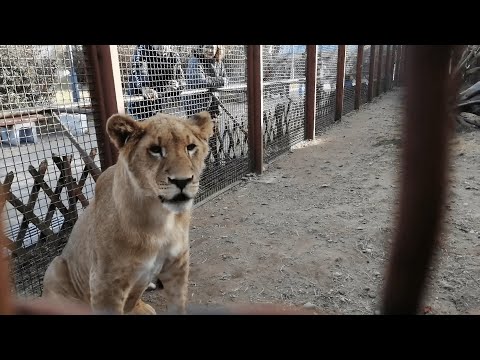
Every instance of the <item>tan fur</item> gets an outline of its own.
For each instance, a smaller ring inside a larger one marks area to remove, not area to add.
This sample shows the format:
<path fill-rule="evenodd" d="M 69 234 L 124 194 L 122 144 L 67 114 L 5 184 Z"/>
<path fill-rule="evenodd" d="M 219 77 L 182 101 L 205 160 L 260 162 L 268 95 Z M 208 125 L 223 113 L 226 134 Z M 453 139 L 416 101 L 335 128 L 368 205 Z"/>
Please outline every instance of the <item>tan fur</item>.
<path fill-rule="evenodd" d="M 199 181 L 208 151 L 208 140 L 212 134 L 212 121 L 208 112 L 202 112 L 189 119 L 183 119 L 161 113 L 143 122 L 136 122 L 128 116 L 114 115 L 107 121 L 107 132 L 119 151 L 118 162 L 104 171 L 97 181 L 94 199 L 79 218 L 61 255 L 54 259 L 45 273 L 43 296 L 89 304 L 94 311 L 115 313 L 154 314 L 154 309 L 139 299 L 151 280 L 157 276 L 163 283 L 169 306 L 173 306 L 181 313 L 185 313 L 189 266 L 189 229 L 193 200 L 173 204 L 167 202 L 182 192 L 175 182 L 181 179 L 192 179 L 183 190 L 191 199 L 198 193 Z M 195 143 L 195 149 L 189 152 L 186 147 Z"/>

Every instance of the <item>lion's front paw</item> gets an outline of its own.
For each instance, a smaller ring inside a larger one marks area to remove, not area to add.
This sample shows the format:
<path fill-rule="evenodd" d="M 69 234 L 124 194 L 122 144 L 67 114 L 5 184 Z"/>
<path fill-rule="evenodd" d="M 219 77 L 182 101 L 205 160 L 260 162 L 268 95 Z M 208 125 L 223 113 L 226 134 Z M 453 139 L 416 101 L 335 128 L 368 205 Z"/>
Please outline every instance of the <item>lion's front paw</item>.
<path fill-rule="evenodd" d="M 156 315 L 156 312 L 153 307 L 146 303 L 141 300 L 139 300 L 134 308 L 131 312 L 131 314 L 136 315 Z"/>

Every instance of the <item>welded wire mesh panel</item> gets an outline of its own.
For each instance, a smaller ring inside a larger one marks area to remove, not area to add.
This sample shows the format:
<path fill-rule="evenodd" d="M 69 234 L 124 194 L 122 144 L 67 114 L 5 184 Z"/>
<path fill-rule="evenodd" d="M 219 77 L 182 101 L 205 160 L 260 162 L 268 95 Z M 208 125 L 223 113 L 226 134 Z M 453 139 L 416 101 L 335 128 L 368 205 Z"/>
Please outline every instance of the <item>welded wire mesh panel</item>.
<path fill-rule="evenodd" d="M 378 67 L 380 66 L 380 62 L 379 49 L 381 45 L 376 45 L 375 48 L 375 60 L 374 67 L 373 72 L 374 70 L 373 81 L 374 81 L 373 88 L 373 97 L 376 97 L 377 92 L 379 84 L 378 71 Z"/>
<path fill-rule="evenodd" d="M 346 45 L 345 73 L 344 95 L 343 108 L 343 115 L 348 113 L 354 110 L 355 91 L 356 83 L 356 70 L 358 51 L 358 45 Z"/>
<path fill-rule="evenodd" d="M 362 79 L 361 87 L 362 85 L 361 91 L 360 104 L 363 104 L 367 102 L 368 96 L 368 90 L 369 80 L 370 68 L 371 46 L 372 45 L 364 45 L 363 56 L 362 70 L 362 74 L 361 81 Z"/>
<path fill-rule="evenodd" d="M 198 202 L 243 177 L 249 170 L 248 143 L 248 116 L 246 89 L 246 47 L 241 45 L 119 45 L 118 49 L 125 105 L 128 114 L 140 121 L 161 112 L 183 117 L 187 117 L 202 111 L 209 111 L 215 120 L 215 132 L 210 142 L 210 152 L 201 181 L 201 189 L 196 199 Z"/>
<path fill-rule="evenodd" d="M 78 216 L 93 196 L 95 184 L 87 164 L 91 161 L 100 169 L 97 136 L 102 130 L 95 127 L 97 115 L 91 108 L 91 97 L 92 73 L 82 45 L 0 45 L 0 107 L 1 155 L 0 180 L 9 200 L 6 205 L 5 221 L 8 240 L 7 248 L 2 249 L 2 254 L 11 258 L 15 289 L 19 295 L 37 295 L 41 293 L 44 271 L 53 257 L 61 251 Z"/>
<path fill-rule="evenodd" d="M 336 84 L 338 53 L 338 45 L 317 45 L 317 75 L 316 98 L 316 111 L 315 134 L 317 135 L 326 130 L 335 121 L 336 97 Z"/>
<path fill-rule="evenodd" d="M 381 63 L 381 70 L 380 89 L 380 93 L 386 92 L 385 91 L 386 87 L 387 75 L 387 68 L 386 70 L 387 62 L 387 45 L 382 45 L 383 49 Z"/>
<path fill-rule="evenodd" d="M 306 45 L 265 45 L 263 49 L 263 75 L 264 86 L 263 90 L 264 108 L 263 118 L 264 124 L 263 140 L 264 144 L 264 160 L 268 162 L 282 153 L 288 151 L 290 147 L 305 139 L 305 91 L 306 69 Z"/>

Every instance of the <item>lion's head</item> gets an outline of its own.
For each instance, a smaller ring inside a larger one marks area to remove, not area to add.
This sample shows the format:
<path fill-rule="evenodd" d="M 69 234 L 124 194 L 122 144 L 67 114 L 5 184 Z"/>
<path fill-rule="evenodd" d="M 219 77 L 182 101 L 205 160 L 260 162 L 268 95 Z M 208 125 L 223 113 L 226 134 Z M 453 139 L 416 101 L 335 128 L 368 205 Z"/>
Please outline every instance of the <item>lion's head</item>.
<path fill-rule="evenodd" d="M 167 209 L 176 212 L 182 212 L 192 207 L 193 199 L 199 190 L 199 179 L 205 165 L 204 161 L 209 151 L 208 140 L 213 135 L 213 122 L 208 112 L 202 112 L 187 119 L 165 114 L 158 114 L 142 122 L 137 122 L 127 115 L 116 114 L 110 117 L 107 122 L 107 132 L 115 146 L 119 149 L 118 163 L 125 168 L 126 174 L 134 186 L 135 192 L 138 196 L 158 198 Z"/>

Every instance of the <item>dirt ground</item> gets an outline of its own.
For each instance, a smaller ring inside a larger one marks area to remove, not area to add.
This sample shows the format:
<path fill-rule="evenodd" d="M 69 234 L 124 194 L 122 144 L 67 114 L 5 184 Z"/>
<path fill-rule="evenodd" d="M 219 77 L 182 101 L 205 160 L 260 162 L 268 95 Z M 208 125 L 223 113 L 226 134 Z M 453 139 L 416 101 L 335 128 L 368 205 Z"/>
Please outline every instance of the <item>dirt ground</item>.
<path fill-rule="evenodd" d="M 273 303 L 303 307 L 330 314 L 378 314 L 386 264 L 393 234 L 398 184 L 398 169 L 401 144 L 401 91 L 395 90 L 362 107 L 360 112 L 352 112 L 314 141 L 295 149 L 271 164 L 262 177 L 249 176 L 240 184 L 194 210 L 191 234 L 191 271 L 189 293 L 189 305 L 223 306 L 232 304 Z M 480 164 L 477 160 L 480 154 L 480 132 L 463 130 L 455 134 L 452 145 L 451 187 L 442 237 L 425 295 L 424 308 L 426 314 L 463 314 L 480 313 Z M 144 299 L 159 311 L 165 310 L 162 289 L 144 293 Z"/>

